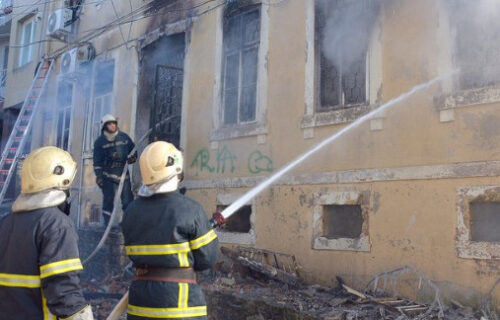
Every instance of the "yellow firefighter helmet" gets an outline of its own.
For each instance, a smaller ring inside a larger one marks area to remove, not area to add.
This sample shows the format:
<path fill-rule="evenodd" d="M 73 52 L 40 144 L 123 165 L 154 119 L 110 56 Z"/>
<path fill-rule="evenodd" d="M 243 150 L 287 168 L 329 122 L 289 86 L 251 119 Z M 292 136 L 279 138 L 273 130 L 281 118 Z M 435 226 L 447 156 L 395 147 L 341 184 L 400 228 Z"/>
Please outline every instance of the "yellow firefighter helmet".
<path fill-rule="evenodd" d="M 139 161 L 143 184 L 146 185 L 150 185 L 165 182 L 182 173 L 183 169 L 183 155 L 175 146 L 170 143 L 162 141 L 158 141 L 152 143 L 147 146 L 141 155 Z"/>
<path fill-rule="evenodd" d="M 118 119 L 114 116 L 110 114 L 107 114 L 103 116 L 101 120 L 101 128 L 104 128 L 105 124 L 109 122 L 118 122 Z"/>
<path fill-rule="evenodd" d="M 23 162 L 21 173 L 21 192 L 24 194 L 29 194 L 51 189 L 68 189 L 73 181 L 76 173 L 76 169 L 77 165 L 69 153 L 59 148 L 52 146 L 48 146 L 37 149 L 30 153 Z"/>

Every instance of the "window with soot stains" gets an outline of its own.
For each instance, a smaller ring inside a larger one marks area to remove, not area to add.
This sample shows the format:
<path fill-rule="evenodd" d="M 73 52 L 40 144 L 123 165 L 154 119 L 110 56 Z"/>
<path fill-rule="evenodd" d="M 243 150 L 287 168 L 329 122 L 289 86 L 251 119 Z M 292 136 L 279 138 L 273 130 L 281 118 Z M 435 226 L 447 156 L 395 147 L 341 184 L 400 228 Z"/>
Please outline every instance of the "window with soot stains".
<path fill-rule="evenodd" d="M 315 5 L 315 19 L 316 87 L 316 112 L 324 112 L 367 104 L 367 54 L 370 36 L 375 20 L 378 15 L 378 6 L 374 0 L 364 0 L 356 2 L 351 2 L 344 0 L 316 0 Z"/>
<path fill-rule="evenodd" d="M 260 5 L 247 5 L 244 7 L 232 8 L 232 6 L 228 6 L 225 11 L 223 32 L 223 100 L 222 124 L 226 125 L 233 125 L 252 122 L 256 121 L 257 95 L 257 84 L 258 56 L 260 41 L 260 28 L 261 16 Z M 246 3 L 253 3 L 253 1 L 242 1 Z"/>

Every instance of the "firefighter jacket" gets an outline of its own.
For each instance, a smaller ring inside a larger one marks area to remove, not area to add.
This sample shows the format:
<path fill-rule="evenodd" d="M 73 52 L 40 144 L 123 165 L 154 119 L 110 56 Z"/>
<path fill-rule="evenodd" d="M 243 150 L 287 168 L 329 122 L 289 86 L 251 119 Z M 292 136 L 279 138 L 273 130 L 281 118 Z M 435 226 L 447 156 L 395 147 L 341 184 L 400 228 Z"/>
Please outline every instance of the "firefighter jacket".
<path fill-rule="evenodd" d="M 89 311 L 79 284 L 79 273 L 83 268 L 79 258 L 79 254 L 77 245 L 78 237 L 72 220 L 56 207 L 49 207 L 35 210 L 15 212 L 0 219 L 0 320 L 40 320 L 73 319 L 84 310 Z"/>
<path fill-rule="evenodd" d="M 108 140 L 104 134 L 101 134 L 98 139 L 94 142 L 93 161 L 95 175 L 99 179 L 105 179 L 110 180 L 116 183 L 119 183 L 121 175 L 127 163 L 129 153 L 133 150 L 134 144 L 131 138 L 125 133 L 119 130 L 113 141 Z"/>
<path fill-rule="evenodd" d="M 149 197 L 140 197 L 132 202 L 126 210 L 122 222 L 122 229 L 125 241 L 126 252 L 136 268 L 187 268 L 192 267 L 196 272 L 211 268 L 216 263 L 218 242 L 216 233 L 211 227 L 206 214 L 202 207 L 196 202 L 175 191 L 173 192 L 155 194 Z M 207 312 L 205 300 L 200 286 L 195 283 L 157 281 L 141 281 L 132 281 L 129 294 L 128 319 L 144 319 L 159 318 L 182 319 L 206 319 Z"/>

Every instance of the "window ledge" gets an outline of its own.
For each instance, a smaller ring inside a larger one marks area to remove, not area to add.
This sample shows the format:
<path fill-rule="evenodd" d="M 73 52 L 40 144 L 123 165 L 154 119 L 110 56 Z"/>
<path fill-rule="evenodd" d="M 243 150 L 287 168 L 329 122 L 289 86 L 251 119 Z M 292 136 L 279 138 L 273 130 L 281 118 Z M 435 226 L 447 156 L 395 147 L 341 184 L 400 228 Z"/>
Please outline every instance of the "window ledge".
<path fill-rule="evenodd" d="M 313 114 L 306 114 L 302 117 L 301 126 L 302 129 L 311 128 L 330 125 L 341 124 L 351 122 L 373 110 L 377 106 L 363 105 L 343 109 L 324 112 L 316 112 Z"/>
<path fill-rule="evenodd" d="M 236 138 L 242 137 L 263 135 L 267 135 L 268 131 L 266 125 L 263 123 L 256 122 L 254 123 L 244 124 L 238 125 L 226 126 L 218 128 L 212 131 L 210 139 L 212 141 L 218 141 Z"/>
<path fill-rule="evenodd" d="M 248 245 L 254 245 L 256 241 L 255 232 L 252 228 L 248 233 L 240 233 L 217 230 L 217 234 L 221 243 L 239 244 Z"/>
<path fill-rule="evenodd" d="M 434 99 L 434 104 L 436 109 L 440 111 L 463 107 L 492 103 L 500 102 L 500 85 L 495 86 L 473 89 L 462 90 L 455 93 L 439 96 Z"/>
<path fill-rule="evenodd" d="M 330 250 L 351 251 L 370 252 L 371 248 L 369 238 L 368 236 L 362 236 L 359 238 L 354 239 L 352 238 L 348 238 L 330 239 L 323 237 L 318 237 L 314 239 L 313 249 L 318 250 Z"/>

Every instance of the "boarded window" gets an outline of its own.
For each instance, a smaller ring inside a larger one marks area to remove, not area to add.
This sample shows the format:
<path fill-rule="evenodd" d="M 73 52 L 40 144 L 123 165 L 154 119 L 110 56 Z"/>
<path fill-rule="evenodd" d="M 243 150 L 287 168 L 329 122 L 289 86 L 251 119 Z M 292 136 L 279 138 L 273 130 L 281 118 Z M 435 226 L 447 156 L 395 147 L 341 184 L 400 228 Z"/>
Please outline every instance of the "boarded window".
<path fill-rule="evenodd" d="M 367 85 L 366 78 L 366 61 L 369 39 L 376 18 L 378 14 L 378 4 L 372 0 L 349 1 L 343 0 L 316 0 L 315 32 L 317 88 L 317 105 L 316 110 L 320 112 L 340 109 L 367 103 L 366 92 Z"/>
<path fill-rule="evenodd" d="M 471 241 L 490 242 L 500 242 L 500 202 L 470 202 L 470 219 Z"/>
<path fill-rule="evenodd" d="M 250 219 L 252 212 L 252 205 L 245 205 L 238 210 L 232 215 L 228 218 L 226 224 L 222 226 L 222 230 L 229 232 L 242 233 L 246 233 L 250 232 L 251 228 L 251 223 Z M 228 206 L 225 205 L 218 205 L 216 210 L 220 212 Z"/>
<path fill-rule="evenodd" d="M 362 230 L 363 220 L 362 213 L 360 205 L 323 205 L 323 232 L 322 236 L 329 239 L 350 238 L 355 239 L 360 238 Z"/>
<path fill-rule="evenodd" d="M 230 15 L 226 15 L 224 19 L 224 40 L 223 69 L 223 112 L 222 116 L 224 124 L 238 124 L 248 122 L 256 121 L 256 99 L 258 55 L 260 40 L 260 7 L 251 7 L 250 9 L 237 11 Z"/>
<path fill-rule="evenodd" d="M 448 11 L 450 11 L 453 34 L 455 43 L 454 58 L 455 67 L 460 70 L 458 82 L 459 89 L 467 89 L 478 88 L 495 85 L 500 83 L 500 61 L 498 58 L 500 55 L 500 20 L 497 13 L 500 9 L 500 2 L 488 0 L 477 0 L 473 1 L 465 0 L 456 0 L 452 1 L 448 1 Z"/>

